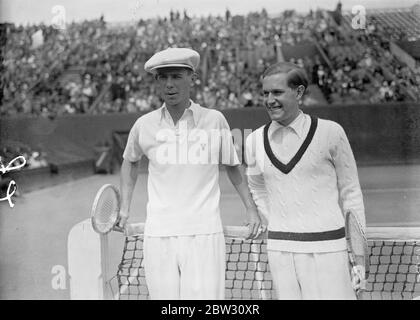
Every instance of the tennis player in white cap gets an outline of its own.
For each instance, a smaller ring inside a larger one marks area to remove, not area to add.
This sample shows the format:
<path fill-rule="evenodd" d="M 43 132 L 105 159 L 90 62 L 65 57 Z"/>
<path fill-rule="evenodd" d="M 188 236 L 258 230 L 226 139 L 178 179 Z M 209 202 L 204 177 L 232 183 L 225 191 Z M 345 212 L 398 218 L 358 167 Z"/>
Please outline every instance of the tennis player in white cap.
<path fill-rule="evenodd" d="M 256 237 L 261 231 L 261 222 L 239 162 L 226 119 L 219 111 L 205 108 L 193 102 L 190 96 L 200 58 L 196 51 L 185 48 L 170 48 L 155 54 L 145 63 L 145 70 L 154 75 L 158 89 L 165 103 L 161 108 L 141 116 L 132 127 L 124 153 L 121 171 L 121 193 L 122 199 L 120 227 L 124 226 L 128 217 L 133 190 L 137 179 L 137 167 L 142 156 L 149 158 L 148 195 L 147 214 L 144 236 L 144 263 L 146 280 L 151 299 L 223 299 L 225 288 L 225 243 L 219 208 L 220 191 L 218 182 L 219 176 L 219 164 L 225 165 L 229 177 L 240 196 L 246 208 L 246 217 L 249 228 L 249 237 Z"/>

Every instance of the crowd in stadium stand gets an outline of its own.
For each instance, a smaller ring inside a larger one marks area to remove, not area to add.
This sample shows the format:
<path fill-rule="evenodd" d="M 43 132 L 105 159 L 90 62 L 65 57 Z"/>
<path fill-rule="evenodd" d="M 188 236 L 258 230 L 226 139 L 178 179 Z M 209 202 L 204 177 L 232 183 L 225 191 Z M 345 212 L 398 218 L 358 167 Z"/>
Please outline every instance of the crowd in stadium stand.
<path fill-rule="evenodd" d="M 293 11 L 285 11 L 280 17 L 272 18 L 264 11 L 244 16 L 232 16 L 228 10 L 224 16 L 189 17 L 187 13 L 171 12 L 169 17 L 141 20 L 135 24 L 117 27 L 109 25 L 102 19 L 69 24 L 64 31 L 43 25 L 22 27 L 8 24 L 1 36 L 6 37 L 6 44 L 3 49 L 4 65 L 1 80 L 4 84 L 0 104 L 0 114 L 11 116 L 22 113 L 54 117 L 60 114 L 126 112 L 145 112 L 158 108 L 162 103 L 157 95 L 153 77 L 144 72 L 143 63 L 155 52 L 171 46 L 192 47 L 200 53 L 201 59 L 194 99 L 208 108 L 226 109 L 253 106 L 262 106 L 260 82 L 260 75 L 267 66 L 277 60 L 281 44 L 294 45 L 305 41 L 316 42 L 325 55 L 290 60 L 306 68 L 313 84 L 318 85 L 329 103 L 343 103 L 405 101 L 420 100 L 420 76 L 398 61 L 389 51 L 390 30 L 371 19 L 367 29 L 356 32 L 345 28 L 346 19 L 338 23 L 325 11 L 318 10 L 305 15 L 298 14 Z M 33 36 L 42 29 L 42 35 Z"/>

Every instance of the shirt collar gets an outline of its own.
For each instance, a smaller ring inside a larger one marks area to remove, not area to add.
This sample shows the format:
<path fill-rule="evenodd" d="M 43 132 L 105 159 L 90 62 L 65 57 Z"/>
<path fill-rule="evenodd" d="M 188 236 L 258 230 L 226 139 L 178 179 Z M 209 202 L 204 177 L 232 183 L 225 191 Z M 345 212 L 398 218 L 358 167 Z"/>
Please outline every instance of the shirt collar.
<path fill-rule="evenodd" d="M 182 118 L 184 115 L 189 113 L 192 114 L 192 118 L 194 123 L 193 125 L 196 126 L 198 122 L 199 118 L 199 105 L 190 100 L 190 106 L 184 110 L 184 114 L 180 117 Z M 161 113 L 160 122 L 167 117 L 170 117 L 169 111 L 168 111 L 165 103 L 163 103 L 162 107 L 159 109 L 161 109 Z"/>
<path fill-rule="evenodd" d="M 271 137 L 278 129 L 282 129 L 288 127 L 292 129 L 298 136 L 301 140 L 304 136 L 305 132 L 305 121 L 306 119 L 304 114 L 302 110 L 299 110 L 299 114 L 298 115 L 289 125 L 285 126 L 282 125 L 276 121 L 272 121 L 272 124 L 273 130 L 271 130 Z"/>

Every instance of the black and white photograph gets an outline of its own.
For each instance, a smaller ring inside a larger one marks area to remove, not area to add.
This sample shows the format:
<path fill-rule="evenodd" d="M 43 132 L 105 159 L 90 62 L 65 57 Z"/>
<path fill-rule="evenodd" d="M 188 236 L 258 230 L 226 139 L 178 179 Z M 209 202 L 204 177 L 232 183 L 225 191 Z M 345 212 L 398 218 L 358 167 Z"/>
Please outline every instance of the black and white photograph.
<path fill-rule="evenodd" d="M 250 316 L 263 319 L 262 300 L 420 300 L 420 0 L 298 0 L 294 1 L 266 0 L 193 1 L 189 0 L 0 0 L 0 300 L 161 300 L 156 317 Z"/>

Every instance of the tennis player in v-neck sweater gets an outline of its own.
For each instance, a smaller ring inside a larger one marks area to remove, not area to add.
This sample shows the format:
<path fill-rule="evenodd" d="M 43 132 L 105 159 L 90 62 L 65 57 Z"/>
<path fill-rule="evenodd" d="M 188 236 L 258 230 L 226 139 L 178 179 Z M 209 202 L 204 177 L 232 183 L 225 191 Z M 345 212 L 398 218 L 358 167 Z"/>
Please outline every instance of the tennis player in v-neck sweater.
<path fill-rule="evenodd" d="M 259 210 L 268 220 L 268 241 L 267 248 L 270 267 L 274 283 L 279 299 L 356 299 L 351 283 L 346 247 L 343 212 L 349 209 L 354 209 L 365 229 L 365 219 L 363 198 L 359 183 L 356 164 L 349 142 L 343 129 L 338 123 L 309 116 L 301 111 L 298 103 L 307 88 L 308 82 L 305 72 L 294 64 L 288 63 L 279 63 L 267 68 L 262 77 L 263 91 L 266 108 L 272 121 L 249 135 L 246 142 L 247 170 L 249 186 Z"/>

